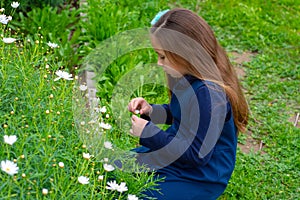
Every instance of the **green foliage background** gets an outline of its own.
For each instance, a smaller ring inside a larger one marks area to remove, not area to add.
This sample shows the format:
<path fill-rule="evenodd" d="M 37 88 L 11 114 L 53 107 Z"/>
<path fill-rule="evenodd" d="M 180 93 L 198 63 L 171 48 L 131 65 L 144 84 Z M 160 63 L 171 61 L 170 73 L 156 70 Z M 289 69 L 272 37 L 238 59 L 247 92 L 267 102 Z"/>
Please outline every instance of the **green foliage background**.
<path fill-rule="evenodd" d="M 82 188 L 76 185 L 75 179 L 81 168 L 82 161 L 79 157 L 84 150 L 76 132 L 72 126 L 73 122 L 70 103 L 72 94 L 71 83 L 54 83 L 50 77 L 54 76 L 53 72 L 58 69 L 64 69 L 75 74 L 83 59 L 102 41 L 120 32 L 136 28 L 149 27 L 151 19 L 159 11 L 167 8 L 182 7 L 195 11 L 211 25 L 219 41 L 227 51 L 230 58 L 233 59 L 231 52 L 251 52 L 255 54 L 250 62 L 245 62 L 239 66 L 247 73 L 241 80 L 251 111 L 250 122 L 247 134 L 240 134 L 239 143 L 246 143 L 248 137 L 254 138 L 258 143 L 262 141 L 263 147 L 261 151 L 246 153 L 238 151 L 236 167 L 227 189 L 220 199 L 300 199 L 299 176 L 300 178 L 299 139 L 300 129 L 292 125 L 291 118 L 300 112 L 300 45 L 299 26 L 300 2 L 289 0 L 277 1 L 269 0 L 265 1 L 257 0 L 240 1 L 236 0 L 178 1 L 129 1 L 87 0 L 88 5 L 83 5 L 78 9 L 66 4 L 63 9 L 46 5 L 34 8 L 26 13 L 16 13 L 18 21 L 13 21 L 9 25 L 12 30 L 11 37 L 21 33 L 22 42 L 31 41 L 25 49 L 23 55 L 2 43 L 0 80 L 1 84 L 0 107 L 0 133 L 17 134 L 22 145 L 8 156 L 17 159 L 22 172 L 28 174 L 26 181 L 18 175 L 17 182 L 13 179 L 7 180 L 2 172 L 0 176 L 2 183 L 0 196 L 7 197 L 7 190 L 24 199 L 28 198 L 28 192 L 36 198 L 41 198 L 41 187 L 53 187 L 49 200 L 66 195 L 67 190 L 79 195 L 79 191 L 87 198 L 97 198 L 97 187 Z M 136 65 L 145 65 L 156 61 L 156 55 L 150 48 L 122 56 L 112 63 L 102 77 L 98 77 L 98 95 L 102 100 L 102 104 L 109 105 L 113 88 L 121 76 Z M 135 96 L 143 96 L 151 102 L 163 103 L 169 101 L 165 88 L 154 85 L 147 85 L 134 93 Z M 129 149 L 137 145 L 137 140 L 131 137 L 123 130 L 118 130 L 115 126 L 114 133 L 109 137 L 120 148 Z M 64 175 L 56 169 L 50 167 L 59 160 L 72 165 Z M 45 45 L 48 41 L 57 42 L 61 47 L 48 54 Z M 61 115 L 50 119 L 45 113 L 45 109 L 52 109 L 53 113 L 64 110 Z M 36 39 L 45 49 L 36 53 L 34 46 Z M 55 104 L 48 98 L 51 92 L 57 97 Z M 25 163 L 18 158 L 22 153 L 29 159 Z M 5 159 L 8 150 L 0 152 L 0 158 Z M 138 192 L 141 184 L 137 184 L 130 190 Z M 130 179 L 133 186 L 138 180 Z M 46 63 L 50 66 L 50 70 L 45 70 Z M 46 163 L 46 167 L 41 167 L 39 163 Z M 12 110 L 16 111 L 14 115 L 9 114 Z M 21 1 L 21 5 L 26 5 L 26 1 Z M 4 128 L 4 124 L 8 124 L 8 128 Z M 95 191 L 91 195 L 88 191 Z M 48 78 L 43 78 L 46 73 Z"/>

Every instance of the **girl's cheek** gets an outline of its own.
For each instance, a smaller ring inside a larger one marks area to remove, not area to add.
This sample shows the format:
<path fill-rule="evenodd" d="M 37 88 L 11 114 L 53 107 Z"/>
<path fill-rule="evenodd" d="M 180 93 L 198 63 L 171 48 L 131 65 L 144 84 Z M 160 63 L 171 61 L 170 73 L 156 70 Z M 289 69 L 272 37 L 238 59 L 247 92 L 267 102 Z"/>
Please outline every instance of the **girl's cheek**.
<path fill-rule="evenodd" d="M 159 66 L 163 66 L 163 62 L 159 59 L 158 59 L 157 63 Z"/>

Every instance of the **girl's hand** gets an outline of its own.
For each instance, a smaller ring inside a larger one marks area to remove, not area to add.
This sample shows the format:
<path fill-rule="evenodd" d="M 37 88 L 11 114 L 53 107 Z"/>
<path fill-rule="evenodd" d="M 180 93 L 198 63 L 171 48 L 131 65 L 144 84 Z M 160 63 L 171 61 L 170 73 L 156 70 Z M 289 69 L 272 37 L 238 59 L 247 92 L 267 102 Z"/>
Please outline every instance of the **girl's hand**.
<path fill-rule="evenodd" d="M 128 105 L 128 110 L 133 113 L 135 114 L 144 114 L 148 116 L 151 114 L 152 110 L 152 106 L 144 99 L 140 97 L 136 98 L 135 98 L 130 101 Z M 137 113 L 137 109 L 140 112 L 138 113 Z"/>
<path fill-rule="evenodd" d="M 143 130 L 148 121 L 138 117 L 136 115 L 132 115 L 131 119 L 132 123 L 132 129 L 130 130 L 130 134 L 134 136 L 140 137 Z"/>

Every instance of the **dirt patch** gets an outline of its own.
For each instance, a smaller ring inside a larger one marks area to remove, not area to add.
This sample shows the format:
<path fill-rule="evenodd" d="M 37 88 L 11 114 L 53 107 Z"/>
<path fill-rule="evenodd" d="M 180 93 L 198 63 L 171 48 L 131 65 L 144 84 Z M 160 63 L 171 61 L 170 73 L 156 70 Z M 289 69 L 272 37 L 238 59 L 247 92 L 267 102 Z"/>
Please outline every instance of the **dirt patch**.
<path fill-rule="evenodd" d="M 239 79 L 240 79 L 246 76 L 245 70 L 243 68 L 239 67 L 235 67 L 235 69 Z"/>
<path fill-rule="evenodd" d="M 242 53 L 234 52 L 229 53 L 231 54 L 234 64 L 235 63 L 239 65 L 243 64 L 245 62 L 250 62 L 252 59 L 257 53 L 251 52 L 244 52 Z"/>
<path fill-rule="evenodd" d="M 235 52 L 229 52 L 229 57 L 232 63 L 233 64 L 237 74 L 240 79 L 246 76 L 246 73 L 243 64 L 246 62 L 250 62 L 251 60 L 257 53 L 253 52 L 245 52 L 241 53 Z"/>
<path fill-rule="evenodd" d="M 252 132 L 250 131 L 245 132 L 247 133 L 242 133 L 246 135 L 246 138 L 244 144 L 240 143 L 238 143 L 238 146 L 242 152 L 247 154 L 251 152 L 256 153 L 265 154 L 265 151 L 264 153 L 263 148 L 264 144 L 262 140 L 258 140 L 253 138 L 252 136 Z"/>
<path fill-rule="evenodd" d="M 291 117 L 290 117 L 288 121 L 292 123 L 294 127 L 300 128 L 300 113 L 296 113 Z"/>
<path fill-rule="evenodd" d="M 245 52 L 241 53 L 235 52 L 229 52 L 229 57 L 235 69 L 239 79 L 241 79 L 245 77 L 246 76 L 245 67 L 244 63 L 249 62 L 250 62 L 257 53 L 253 52 Z M 238 146 L 242 152 L 247 154 L 251 152 L 255 153 L 266 154 L 263 150 L 263 145 L 264 147 L 263 141 L 259 140 L 253 138 L 252 133 L 251 131 L 246 131 L 248 132 L 244 133 L 246 137 L 243 143 L 238 143 Z"/>

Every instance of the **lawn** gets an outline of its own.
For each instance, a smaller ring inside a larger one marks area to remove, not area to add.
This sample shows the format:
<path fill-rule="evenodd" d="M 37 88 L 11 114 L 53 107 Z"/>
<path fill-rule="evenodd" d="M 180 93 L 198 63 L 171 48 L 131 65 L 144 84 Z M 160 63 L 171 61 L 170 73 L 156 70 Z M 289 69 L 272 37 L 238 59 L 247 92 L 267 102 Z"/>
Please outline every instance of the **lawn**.
<path fill-rule="evenodd" d="M 0 199 L 133 199 L 142 198 L 142 191 L 155 185 L 152 175 L 139 170 L 129 150 L 137 146 L 139 140 L 129 135 L 129 115 L 126 111 L 126 106 L 130 97 L 141 96 L 154 103 L 161 103 L 169 101 L 162 73 L 154 67 L 156 60 L 156 55 L 147 42 L 145 29 L 150 27 L 150 22 L 157 12 L 168 8 L 183 7 L 195 11 L 211 25 L 220 43 L 226 50 L 239 75 L 251 112 L 249 125 L 247 131 L 239 135 L 239 145 L 235 170 L 229 184 L 220 200 L 243 199 L 300 199 L 300 148 L 300 124 L 297 120 L 300 110 L 300 23 L 298 19 L 300 14 L 300 3 L 292 0 L 274 1 L 253 0 L 249 1 L 228 0 L 202 1 L 127 1 L 89 0 L 77 7 L 68 3 L 61 6 L 49 5 L 30 7 L 30 1 L 21 1 L 19 6 L 11 5 L 11 1 L 0 1 L 1 16 L 0 31 L 0 144 L 1 148 L 0 155 L 1 166 L 0 177 Z M 86 86 L 83 70 L 89 68 L 95 72 L 92 87 Z M 122 167 L 116 165 L 116 161 L 122 161 Z"/>

